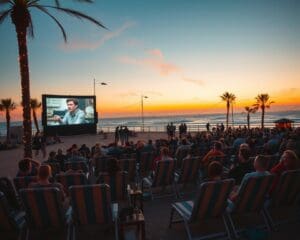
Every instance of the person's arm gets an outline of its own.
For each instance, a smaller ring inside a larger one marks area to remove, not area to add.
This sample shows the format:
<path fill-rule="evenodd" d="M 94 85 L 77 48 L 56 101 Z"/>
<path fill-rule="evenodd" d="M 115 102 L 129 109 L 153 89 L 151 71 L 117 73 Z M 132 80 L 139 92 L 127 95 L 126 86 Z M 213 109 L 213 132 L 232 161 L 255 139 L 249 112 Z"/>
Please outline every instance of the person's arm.
<path fill-rule="evenodd" d="M 85 122 L 85 113 L 81 110 L 79 108 L 78 114 L 77 112 L 76 120 L 74 124 L 84 124 Z"/>

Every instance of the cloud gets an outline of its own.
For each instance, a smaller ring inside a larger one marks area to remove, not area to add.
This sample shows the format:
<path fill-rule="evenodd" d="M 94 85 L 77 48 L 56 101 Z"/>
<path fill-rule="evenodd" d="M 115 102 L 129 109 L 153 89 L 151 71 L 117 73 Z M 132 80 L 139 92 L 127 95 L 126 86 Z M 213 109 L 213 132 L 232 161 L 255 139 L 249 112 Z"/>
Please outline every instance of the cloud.
<path fill-rule="evenodd" d="M 146 91 L 146 94 L 150 96 L 162 96 L 164 95 L 160 92 L 154 91 Z"/>
<path fill-rule="evenodd" d="M 140 96 L 137 92 L 129 91 L 127 92 L 125 92 L 118 94 L 118 96 L 123 97 L 135 97 Z"/>
<path fill-rule="evenodd" d="M 153 49 L 146 51 L 146 52 L 148 56 L 144 58 L 139 59 L 137 58 L 126 56 L 122 56 L 117 59 L 121 62 L 121 63 L 133 65 L 143 66 L 149 68 L 150 68 L 156 71 L 162 76 L 167 76 L 173 73 L 177 73 L 181 72 L 181 69 L 177 66 L 164 60 L 164 57 L 162 53 L 159 49 Z"/>
<path fill-rule="evenodd" d="M 63 50 L 72 51 L 86 49 L 90 50 L 94 50 L 101 47 L 102 46 L 108 41 L 119 36 L 125 31 L 130 28 L 137 24 L 136 23 L 131 21 L 127 21 L 120 27 L 114 31 L 107 31 L 99 40 L 92 42 L 87 41 L 83 40 L 75 40 L 69 43 L 61 45 L 61 47 Z"/>
<path fill-rule="evenodd" d="M 204 81 L 203 81 L 199 79 L 194 79 L 186 77 L 182 77 L 182 79 L 183 81 L 191 83 L 202 86 L 204 85 Z"/>

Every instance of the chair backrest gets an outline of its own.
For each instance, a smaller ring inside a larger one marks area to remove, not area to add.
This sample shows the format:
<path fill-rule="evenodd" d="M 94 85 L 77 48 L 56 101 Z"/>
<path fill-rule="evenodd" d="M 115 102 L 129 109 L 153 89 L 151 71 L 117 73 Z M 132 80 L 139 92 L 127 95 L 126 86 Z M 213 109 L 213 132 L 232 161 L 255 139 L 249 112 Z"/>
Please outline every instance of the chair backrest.
<path fill-rule="evenodd" d="M 156 167 L 155 173 L 152 185 L 152 187 L 165 186 L 170 185 L 173 183 L 174 177 L 175 161 L 173 160 L 165 160 L 161 161 L 158 161 Z"/>
<path fill-rule="evenodd" d="M 136 160 L 137 156 L 136 153 L 124 153 L 120 155 L 119 158 L 120 159 L 132 159 Z"/>
<path fill-rule="evenodd" d="M 64 213 L 61 193 L 59 189 L 54 187 L 37 187 L 35 188 L 20 189 L 20 193 L 21 199 L 26 213 L 26 217 L 29 228 L 36 229 L 63 228 L 65 225 L 65 217 Z"/>
<path fill-rule="evenodd" d="M 65 193 L 68 193 L 69 196 L 69 187 L 75 185 L 84 185 L 88 184 L 88 181 L 84 173 L 79 173 L 63 174 L 65 173 L 61 174 L 57 174 L 55 178 L 57 182 L 61 183 L 63 185 Z"/>
<path fill-rule="evenodd" d="M 114 157 L 108 156 L 102 156 L 95 159 L 95 175 L 98 175 L 100 171 L 101 172 L 105 172 L 107 169 L 107 163 Z"/>
<path fill-rule="evenodd" d="M 13 220 L 10 216 L 10 207 L 6 198 L 3 192 L 0 192 L 0 231 L 13 231 L 16 229 L 16 225 Z"/>
<path fill-rule="evenodd" d="M 235 182 L 234 179 L 225 179 L 227 180 L 214 181 L 206 182 L 201 184 L 196 197 L 192 211 L 190 219 L 190 223 L 198 220 L 211 218 L 221 216 L 225 210 L 227 205 L 227 200 L 230 193 L 231 192 Z"/>
<path fill-rule="evenodd" d="M 266 160 L 266 170 L 269 170 L 267 171 L 271 170 L 272 167 L 278 162 L 278 158 L 274 155 L 264 155 L 264 157 Z"/>
<path fill-rule="evenodd" d="M 88 172 L 88 167 L 87 162 L 83 161 L 68 161 L 70 162 L 65 162 L 64 165 L 64 170 L 66 171 L 70 169 L 75 170 L 81 170 L 86 173 Z"/>
<path fill-rule="evenodd" d="M 46 162 L 46 164 L 50 165 L 52 173 L 52 176 L 54 176 L 59 173 L 61 172 L 61 168 L 59 163 L 57 162 Z"/>
<path fill-rule="evenodd" d="M 135 180 L 136 172 L 136 159 L 122 159 L 118 160 L 118 163 L 120 167 L 121 171 L 126 171 L 128 174 L 129 181 L 133 181 Z"/>
<path fill-rule="evenodd" d="M 6 177 L 1 177 L 0 180 L 0 192 L 4 193 L 5 196 L 8 201 L 9 205 L 13 208 L 18 209 L 20 208 L 19 202 L 17 198 L 16 193 L 15 191 L 12 183 L 11 180 Z"/>
<path fill-rule="evenodd" d="M 103 172 L 99 174 L 99 179 L 98 177 L 99 183 L 106 184 L 110 186 L 111 197 L 111 201 L 114 202 L 126 200 L 127 196 L 128 175 L 127 172 L 121 171 L 113 175 L 108 174 L 110 173 Z"/>
<path fill-rule="evenodd" d="M 140 159 L 140 173 L 143 177 L 147 176 L 152 169 L 153 163 L 154 158 L 155 154 L 154 152 L 141 152 Z"/>
<path fill-rule="evenodd" d="M 111 200 L 110 187 L 105 184 L 94 184 L 96 185 L 74 186 L 70 186 L 71 202 L 73 215 L 74 225 L 83 225 L 106 224 L 112 224 Z"/>
<path fill-rule="evenodd" d="M 197 157 L 193 157 L 191 158 L 187 158 L 183 159 L 182 166 L 177 183 L 181 184 L 182 183 L 187 183 L 196 182 L 198 176 L 199 164 L 201 159 L 200 159 Z"/>
<path fill-rule="evenodd" d="M 269 191 L 273 181 L 274 177 L 273 175 L 267 175 L 265 176 L 257 176 L 251 177 L 242 183 L 237 197 L 235 203 L 235 212 L 243 212 L 243 213 L 247 212 L 260 211 L 263 206 L 266 196 Z"/>
<path fill-rule="evenodd" d="M 300 193 L 300 171 L 299 169 L 297 170 L 292 170 L 284 172 L 280 177 L 280 179 L 276 189 L 272 197 L 272 206 L 277 207 L 291 205 L 295 205 L 299 199 Z"/>
<path fill-rule="evenodd" d="M 37 182 L 38 179 L 37 176 L 27 176 L 23 177 L 17 177 L 13 179 L 14 185 L 16 190 L 19 191 L 21 189 L 26 188 L 28 187 L 30 183 L 35 182 Z"/>
<path fill-rule="evenodd" d="M 180 169 L 182 166 L 182 162 L 184 158 L 188 155 L 189 151 L 189 149 L 187 148 L 182 148 L 178 150 L 177 149 L 177 153 L 175 157 L 176 159 L 176 169 Z"/>

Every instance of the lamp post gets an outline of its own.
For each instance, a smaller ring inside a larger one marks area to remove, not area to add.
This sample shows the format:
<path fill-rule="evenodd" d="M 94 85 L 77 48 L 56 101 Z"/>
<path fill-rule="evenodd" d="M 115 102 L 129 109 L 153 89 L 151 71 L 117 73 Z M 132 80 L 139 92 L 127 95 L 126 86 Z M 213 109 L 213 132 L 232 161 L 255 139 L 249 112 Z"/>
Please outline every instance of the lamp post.
<path fill-rule="evenodd" d="M 93 94 L 95 98 L 96 101 L 96 94 L 95 90 L 96 84 L 104 85 L 104 86 L 108 84 L 104 82 L 97 82 L 95 78 L 93 80 Z M 99 115 L 100 117 L 100 109 L 99 111 Z M 97 118 L 99 119 L 99 117 Z M 100 123 L 99 124 L 100 126 Z"/>
<path fill-rule="evenodd" d="M 142 95 L 141 96 L 141 110 L 142 124 L 142 132 L 144 132 L 144 113 L 143 100 L 149 97 Z"/>

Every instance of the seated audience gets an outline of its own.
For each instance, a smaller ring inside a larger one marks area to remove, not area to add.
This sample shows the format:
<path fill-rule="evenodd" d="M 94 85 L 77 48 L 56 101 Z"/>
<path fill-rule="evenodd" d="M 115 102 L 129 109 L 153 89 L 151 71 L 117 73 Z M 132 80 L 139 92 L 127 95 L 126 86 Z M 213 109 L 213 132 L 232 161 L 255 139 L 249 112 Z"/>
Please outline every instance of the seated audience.
<path fill-rule="evenodd" d="M 215 161 L 211 162 L 208 166 L 208 176 L 207 180 L 210 181 L 215 181 L 222 180 L 223 168 L 222 164 L 221 163 L 217 161 Z"/>
<path fill-rule="evenodd" d="M 222 157 L 226 155 L 222 152 L 222 144 L 220 142 L 216 141 L 215 143 L 214 141 L 213 149 L 212 149 L 205 155 L 201 161 L 204 167 L 207 167 L 212 160 L 214 156 L 215 157 L 219 156 Z"/>
<path fill-rule="evenodd" d="M 21 160 L 20 160 L 18 164 L 19 169 L 17 173 L 16 177 L 35 176 L 37 175 L 37 170 L 40 164 L 40 163 L 37 162 L 29 158 L 25 158 Z"/>
<path fill-rule="evenodd" d="M 173 160 L 172 156 L 171 158 L 170 156 L 169 149 L 166 147 L 162 147 L 160 153 L 161 154 L 154 159 L 152 169 L 155 170 L 156 168 L 157 162 L 162 161 L 169 160 Z"/>

